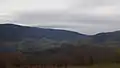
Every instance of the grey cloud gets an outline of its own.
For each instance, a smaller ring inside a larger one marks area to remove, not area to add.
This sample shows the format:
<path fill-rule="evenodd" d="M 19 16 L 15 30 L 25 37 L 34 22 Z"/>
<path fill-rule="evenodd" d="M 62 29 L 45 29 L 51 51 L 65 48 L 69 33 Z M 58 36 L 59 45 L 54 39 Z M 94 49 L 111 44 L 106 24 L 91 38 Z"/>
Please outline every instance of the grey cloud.
<path fill-rule="evenodd" d="M 120 4 L 120 0 L 76 0 L 74 4 L 78 4 L 74 6 L 82 7 L 80 6 L 85 7 L 87 7 L 85 8 L 90 7 L 103 6 L 109 5 L 113 5 Z"/>
<path fill-rule="evenodd" d="M 95 15 L 89 14 L 92 12 L 90 11 L 99 7 L 101 8 L 105 6 L 115 6 L 120 7 L 120 0 L 69 0 L 67 1 L 71 1 L 71 5 L 70 5 L 69 9 L 58 11 L 57 10 L 51 11 L 53 10 L 49 11 L 42 12 L 40 11 L 32 11 L 34 12 L 30 11 L 28 12 L 24 10 L 20 11 L 22 12 L 14 13 L 14 18 L 12 18 L 13 22 L 12 20 L 13 24 L 15 22 L 17 23 L 30 25 L 34 26 L 38 26 L 48 28 L 59 28 L 69 30 L 77 31 L 83 33 L 90 34 L 94 34 L 100 32 L 107 31 L 111 31 L 120 29 L 120 22 L 119 24 L 120 20 L 120 15 L 103 16 L 99 16 L 99 13 Z M 2 0 L 1 0 L 0 1 L 1 2 L 6 2 Z M 5 21 L 1 20 L 1 22 L 7 22 Z M 12 5 L 12 2 L 9 4 Z M 75 14 L 73 13 L 75 10 Z M 8 2 L 9 2 L 8 0 L 6 1 Z M 103 10 L 102 10 L 100 11 L 105 11 Z M 18 6 L 20 7 L 19 4 Z M 21 0 L 17 0 L 19 1 Z M 24 2 L 23 0 L 22 2 Z M 5 3 L 1 3 L 3 4 Z M 11 8 L 13 8 L 12 6 Z M 6 17 L 5 19 L 7 19 Z M 77 12 L 79 13 L 76 13 Z"/>
<path fill-rule="evenodd" d="M 101 32 L 112 31 L 119 29 L 120 23 L 119 16 L 117 17 L 118 16 L 114 17 L 116 16 L 111 17 L 113 16 L 109 17 L 100 17 L 85 15 L 75 15 L 60 13 L 21 13 L 21 14 L 16 17 L 18 18 L 13 19 L 17 22 L 24 24 L 29 24 L 41 27 L 50 28 L 57 28 L 69 30 L 77 31 L 81 33 L 89 34 L 93 34 Z"/>
<path fill-rule="evenodd" d="M 21 14 L 20 17 L 19 15 L 17 19 L 16 17 L 16 20 L 21 22 L 28 23 L 42 23 L 47 22 L 47 23 L 51 22 L 49 23 L 53 22 L 54 24 L 54 22 L 58 23 L 56 22 L 60 23 L 58 22 L 63 23 L 72 23 L 77 24 L 81 23 L 88 24 L 106 24 L 110 23 L 108 24 L 116 23 L 120 22 L 119 15 L 118 17 L 114 16 L 110 17 L 101 17 L 97 16 L 99 17 L 95 16 L 83 15 L 73 15 L 67 14 L 57 13 L 59 14 L 55 13 L 57 14 L 51 13 L 25 13 Z"/>

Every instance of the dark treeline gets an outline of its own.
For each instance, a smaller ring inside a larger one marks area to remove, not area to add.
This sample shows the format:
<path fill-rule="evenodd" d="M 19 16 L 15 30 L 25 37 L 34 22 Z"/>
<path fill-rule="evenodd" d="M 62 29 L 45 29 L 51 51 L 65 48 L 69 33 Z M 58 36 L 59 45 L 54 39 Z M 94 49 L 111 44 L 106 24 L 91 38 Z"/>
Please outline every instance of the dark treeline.
<path fill-rule="evenodd" d="M 115 47 L 107 46 L 110 44 L 101 44 L 97 45 L 99 44 L 87 43 L 72 43 L 74 44 L 64 42 L 60 44 L 60 47 L 56 47 L 43 50 L 39 51 L 31 51 L 31 50 L 24 52 L 26 51 L 21 51 L 17 50 L 17 52 L 13 53 L 14 52 L 8 53 L 0 53 L 0 63 L 2 63 L 2 65 L 0 65 L 1 66 L 10 66 L 8 67 L 12 66 L 19 67 L 23 65 L 37 64 L 39 65 L 43 64 L 48 65 L 62 65 L 66 66 L 64 65 L 70 66 L 68 65 L 77 66 L 75 65 L 83 66 L 87 66 L 97 64 L 114 63 L 120 63 L 120 49 L 119 47 Z M 116 45 L 115 43 L 114 45 Z"/>
<path fill-rule="evenodd" d="M 37 52 L 24 52 L 24 53 L 26 56 L 29 63 L 38 64 L 38 63 L 41 64 L 61 64 L 76 65 L 91 65 L 101 63 L 119 63 L 120 59 L 119 60 L 120 56 L 119 58 L 120 54 L 119 56 L 119 50 L 117 50 L 118 48 L 107 47 L 93 46 L 89 44 L 89 45 L 76 46 L 74 45 L 68 44 L 65 46 L 66 45 L 57 48 L 49 49 L 39 52 L 35 51 Z"/>

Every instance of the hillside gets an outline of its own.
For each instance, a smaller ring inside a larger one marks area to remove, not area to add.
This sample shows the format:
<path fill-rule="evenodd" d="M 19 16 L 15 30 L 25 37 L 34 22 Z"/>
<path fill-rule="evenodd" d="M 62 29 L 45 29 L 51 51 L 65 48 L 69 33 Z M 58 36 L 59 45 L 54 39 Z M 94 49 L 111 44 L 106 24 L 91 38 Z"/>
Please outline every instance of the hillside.
<path fill-rule="evenodd" d="M 79 33 L 71 31 L 54 29 L 49 29 L 34 27 L 24 26 L 12 24 L 0 24 L 0 52 L 5 53 L 10 53 L 14 56 L 15 55 L 11 53 L 21 53 L 24 57 L 20 57 L 23 58 L 25 58 L 25 63 L 27 60 L 27 63 L 32 64 L 57 64 L 55 63 L 59 64 L 78 65 L 89 65 L 105 63 L 120 63 L 120 41 L 120 31 L 111 32 L 101 33 L 94 35 L 86 35 Z M 17 61 L 18 63 L 18 59 L 16 59 L 15 62 Z M 0 57 L 3 58 L 5 57 Z M 8 56 L 7 57 L 8 59 Z"/>
<path fill-rule="evenodd" d="M 99 33 L 90 37 L 94 38 L 93 39 L 95 43 L 99 43 L 112 42 L 120 42 L 120 31 L 116 31 L 112 32 L 108 32 L 104 33 Z"/>
<path fill-rule="evenodd" d="M 69 41 L 73 41 L 85 38 L 89 37 L 86 35 L 71 31 L 63 30 L 51 29 L 47 29 L 35 27 L 24 26 L 12 24 L 0 24 L 0 41 L 20 41 L 26 39 L 37 39 L 46 38 L 58 41 L 66 40 Z"/>

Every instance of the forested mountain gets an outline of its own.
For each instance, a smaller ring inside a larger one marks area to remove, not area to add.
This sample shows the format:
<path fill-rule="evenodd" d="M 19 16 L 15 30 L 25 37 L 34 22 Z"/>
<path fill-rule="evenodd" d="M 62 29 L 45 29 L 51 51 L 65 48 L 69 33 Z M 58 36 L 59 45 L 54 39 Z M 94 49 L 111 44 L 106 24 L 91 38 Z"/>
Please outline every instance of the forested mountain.
<path fill-rule="evenodd" d="M 73 41 L 85 38 L 89 37 L 86 35 L 71 31 L 63 30 L 51 29 L 47 29 L 35 27 L 22 26 L 13 24 L 0 24 L 0 40 L 3 41 L 20 41 L 26 39 L 36 39 L 47 38 L 52 40 L 61 41 L 62 40 Z"/>
<path fill-rule="evenodd" d="M 1 42 L 0 44 L 4 46 L 5 43 L 5 47 L 7 45 L 12 45 L 11 48 L 14 48 L 12 50 L 17 47 L 19 49 L 25 51 L 38 51 L 51 48 L 57 47 L 61 47 L 62 43 L 67 43 L 75 45 L 78 45 L 89 44 L 103 46 L 116 46 L 118 47 L 120 43 L 120 31 L 111 32 L 101 33 L 94 35 L 86 35 L 79 33 L 71 31 L 63 30 L 53 29 L 49 29 L 34 27 L 24 26 L 13 24 L 0 24 L 0 42 Z M 13 42 L 15 43 L 10 43 Z M 105 45 L 100 45 L 103 44 Z M 2 43 L 4 44 L 1 44 Z"/>
<path fill-rule="evenodd" d="M 66 30 L 52 29 L 48 29 L 36 27 L 23 26 L 14 24 L 0 24 L 0 41 L 9 41 L 7 42 L 14 41 L 19 41 L 27 39 L 39 39 L 46 38 L 51 40 L 60 41 L 76 41 L 80 40 L 78 41 L 83 40 L 81 41 L 86 40 L 87 40 L 87 42 L 90 37 L 93 42 L 94 40 L 94 43 L 104 43 L 110 41 L 115 41 L 119 42 L 120 40 L 120 31 L 110 32 L 103 33 L 99 33 L 95 35 L 87 35 L 76 32 Z"/>
<path fill-rule="evenodd" d="M 100 33 L 97 34 L 92 36 L 94 41 L 97 43 L 101 43 L 110 42 L 116 42 L 114 41 L 119 42 L 120 42 L 120 31 L 116 31 L 112 32 Z"/>

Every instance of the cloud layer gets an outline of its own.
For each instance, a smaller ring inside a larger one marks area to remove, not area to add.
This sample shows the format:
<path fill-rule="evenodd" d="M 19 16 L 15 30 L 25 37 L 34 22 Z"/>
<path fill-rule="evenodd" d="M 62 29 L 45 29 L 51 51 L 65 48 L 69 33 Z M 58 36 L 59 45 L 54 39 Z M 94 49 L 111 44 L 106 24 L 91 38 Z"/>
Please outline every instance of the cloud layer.
<path fill-rule="evenodd" d="M 120 29 L 119 25 L 120 27 L 119 21 L 120 23 L 120 1 L 118 0 L 43 0 L 45 1 L 41 0 L 0 0 L 0 23 L 5 23 L 10 21 L 10 22 L 14 23 L 23 24 L 27 25 L 44 27 L 49 28 L 57 28 L 71 30 L 76 31 L 87 34 L 94 34 L 99 32 L 103 32 L 110 31 L 118 30 Z"/>

